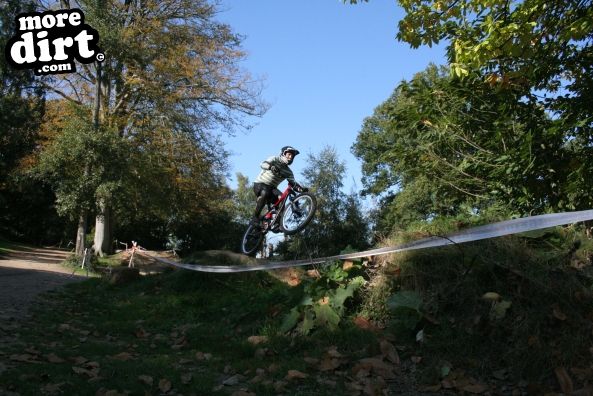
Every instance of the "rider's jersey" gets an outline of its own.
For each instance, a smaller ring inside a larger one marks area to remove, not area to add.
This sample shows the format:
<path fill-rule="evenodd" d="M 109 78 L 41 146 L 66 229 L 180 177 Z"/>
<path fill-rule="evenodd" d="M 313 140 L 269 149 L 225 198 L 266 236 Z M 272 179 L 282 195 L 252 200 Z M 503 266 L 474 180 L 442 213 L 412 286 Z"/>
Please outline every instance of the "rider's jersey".
<path fill-rule="evenodd" d="M 262 183 L 266 184 L 275 188 L 286 178 L 291 185 L 295 185 L 296 183 L 293 172 L 285 162 L 283 162 L 279 156 L 272 156 L 261 163 L 262 170 L 255 180 L 255 183 Z M 270 169 L 271 165 L 275 165 L 279 170 L 278 174 L 274 174 Z"/>

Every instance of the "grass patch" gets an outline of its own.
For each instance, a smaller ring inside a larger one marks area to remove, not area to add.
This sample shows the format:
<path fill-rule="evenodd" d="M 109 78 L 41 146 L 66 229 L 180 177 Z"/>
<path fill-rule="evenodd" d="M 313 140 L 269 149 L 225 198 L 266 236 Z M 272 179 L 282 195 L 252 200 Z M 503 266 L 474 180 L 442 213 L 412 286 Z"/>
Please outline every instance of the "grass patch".
<path fill-rule="evenodd" d="M 260 272 L 235 275 L 217 275 L 178 270 L 160 275 L 149 276 L 122 286 L 114 286 L 100 279 L 90 279 L 44 296 L 45 303 L 37 306 L 31 323 L 23 324 L 18 342 L 2 346 L 2 355 L 9 357 L 11 368 L 0 375 L 0 381 L 6 389 L 24 395 L 37 395 L 53 389 L 66 394 L 94 394 L 100 389 L 132 394 L 228 394 L 240 388 L 262 395 L 290 394 L 309 395 L 330 395 L 346 393 L 345 378 L 322 372 L 304 358 L 322 359 L 327 349 L 335 345 L 347 360 L 364 356 L 368 350 L 378 351 L 377 341 L 374 335 L 349 325 L 336 332 L 319 332 L 313 337 L 289 337 L 276 333 L 283 314 L 302 297 L 302 288 L 288 286 L 266 273 Z M 297 370 L 308 377 L 300 379 L 286 379 L 289 370 Z M 257 345 L 248 341 L 250 336 L 267 336 L 267 342 Z M 320 384 L 318 376 L 331 376 L 329 385 Z M 238 383 L 234 385 L 221 385 L 234 376 Z"/>

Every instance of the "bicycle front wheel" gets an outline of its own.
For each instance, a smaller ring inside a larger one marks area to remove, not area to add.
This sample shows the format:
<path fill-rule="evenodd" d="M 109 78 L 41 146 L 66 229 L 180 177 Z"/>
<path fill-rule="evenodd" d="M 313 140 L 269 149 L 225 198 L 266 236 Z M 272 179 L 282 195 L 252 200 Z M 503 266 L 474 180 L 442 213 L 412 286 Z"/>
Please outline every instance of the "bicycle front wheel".
<path fill-rule="evenodd" d="M 282 232 L 288 235 L 293 235 L 305 228 L 312 219 L 316 210 L 317 203 L 315 196 L 309 193 L 302 193 L 295 198 L 287 205 L 282 214 L 282 218 L 280 220 L 280 228 Z"/>
<path fill-rule="evenodd" d="M 241 245 L 241 250 L 243 254 L 250 256 L 255 256 L 257 252 L 261 245 L 264 238 L 264 234 L 262 230 L 258 227 L 250 224 L 244 234 Z"/>

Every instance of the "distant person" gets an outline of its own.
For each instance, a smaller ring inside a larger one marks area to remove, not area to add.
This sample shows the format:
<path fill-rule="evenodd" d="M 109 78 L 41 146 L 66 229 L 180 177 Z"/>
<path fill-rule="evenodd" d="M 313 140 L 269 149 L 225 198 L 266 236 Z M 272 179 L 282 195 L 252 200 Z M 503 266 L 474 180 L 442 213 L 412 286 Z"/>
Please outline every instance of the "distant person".
<path fill-rule="evenodd" d="M 299 154 L 298 150 L 290 146 L 283 146 L 279 156 L 272 156 L 261 163 L 262 170 L 256 179 L 254 183 L 253 189 L 256 196 L 256 205 L 252 220 L 252 225 L 259 225 L 259 218 L 262 210 L 266 204 L 273 204 L 279 197 L 281 193 L 277 188 L 280 183 L 286 179 L 291 186 L 299 193 L 308 191 L 308 189 L 299 185 L 294 178 L 294 175 L 289 166 L 293 161 L 295 157 Z"/>

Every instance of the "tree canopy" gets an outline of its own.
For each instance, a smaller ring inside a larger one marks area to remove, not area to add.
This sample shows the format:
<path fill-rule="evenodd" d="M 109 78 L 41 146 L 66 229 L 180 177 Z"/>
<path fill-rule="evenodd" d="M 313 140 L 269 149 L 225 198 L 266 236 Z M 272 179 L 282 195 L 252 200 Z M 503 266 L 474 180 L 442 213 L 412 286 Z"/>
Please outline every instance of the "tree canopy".
<path fill-rule="evenodd" d="M 559 210 L 589 208 L 593 202 L 582 179 L 575 177 L 588 160 L 575 155 L 575 144 L 567 139 L 559 121 L 553 119 L 536 103 L 522 100 L 522 92 L 510 89 L 498 89 L 478 78 L 461 80 L 451 77 L 447 69 L 430 66 L 427 70 L 400 84 L 391 97 L 377 108 L 372 116 L 367 118 L 353 148 L 354 154 L 362 160 L 365 192 L 380 196 L 387 200 L 394 225 L 410 220 L 427 219 L 435 215 L 456 215 L 463 207 L 475 210 L 484 209 L 495 203 L 507 205 L 515 213 L 540 213 L 550 209 Z"/>
<path fill-rule="evenodd" d="M 415 47 L 447 42 L 448 70 L 438 71 L 432 67 L 399 85 L 389 99 L 379 106 L 365 122 L 352 151 L 363 160 L 364 183 L 367 193 L 382 195 L 397 217 L 428 218 L 436 214 L 456 213 L 461 205 L 469 205 L 473 210 L 486 207 L 494 202 L 508 205 L 514 212 L 531 214 L 548 210 L 567 210 L 589 208 L 593 203 L 593 197 L 586 185 L 593 180 L 593 119 L 591 111 L 593 79 L 593 9 L 591 1 L 548 2 L 541 0 L 508 1 L 504 0 L 398 0 L 405 13 L 398 25 L 397 39 Z"/>
<path fill-rule="evenodd" d="M 175 0 L 137 2 L 113 0 L 90 2 L 81 0 L 60 3 L 60 7 L 75 7 L 83 10 L 86 22 L 99 32 L 101 49 L 106 55 L 102 64 L 78 65 L 76 73 L 30 78 L 47 92 L 48 108 L 32 145 L 35 149 L 21 167 L 49 182 L 57 195 L 56 206 L 64 216 L 74 219 L 96 215 L 95 247 L 99 252 L 110 249 L 113 229 L 117 229 L 125 235 L 161 236 L 179 232 L 181 238 L 196 234 L 190 229 L 202 227 L 202 234 L 227 209 L 230 192 L 225 180 L 228 167 L 227 153 L 218 135 L 250 127 L 251 117 L 261 116 L 268 106 L 261 100 L 260 83 L 239 66 L 245 55 L 241 48 L 241 37 L 215 18 L 218 4 L 208 0 L 191 1 Z M 58 5 L 53 3 L 37 2 L 31 4 L 30 11 L 43 11 Z M 17 6 L 1 28 L 13 28 L 13 15 L 25 9 Z M 137 230 L 144 221 L 155 231 Z M 5 39 L 13 33 L 7 31 L 1 36 Z M 27 135 L 11 133 L 12 137 Z"/>

